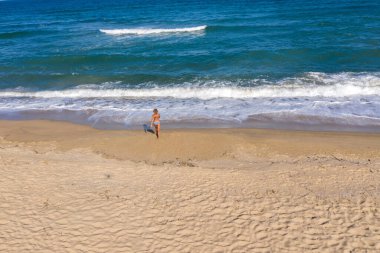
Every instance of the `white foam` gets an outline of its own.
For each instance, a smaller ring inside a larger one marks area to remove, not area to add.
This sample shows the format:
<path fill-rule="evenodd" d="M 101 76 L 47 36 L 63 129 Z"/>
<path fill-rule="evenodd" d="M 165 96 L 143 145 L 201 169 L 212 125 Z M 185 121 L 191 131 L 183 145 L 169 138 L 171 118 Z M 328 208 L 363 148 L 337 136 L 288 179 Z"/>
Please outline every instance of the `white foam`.
<path fill-rule="evenodd" d="M 306 97 L 337 97 L 378 95 L 380 92 L 380 87 L 374 87 L 336 84 L 331 86 L 308 86 L 310 87 L 288 86 L 290 85 L 275 87 L 271 86 L 247 88 L 241 87 L 213 87 L 209 88 L 203 87 L 183 87 L 163 88 L 139 89 L 72 89 L 57 91 L 44 91 L 30 92 L 8 91 L 0 92 L 0 97 L 24 97 L 47 98 L 163 98 L 167 97 L 183 99 L 189 99 L 193 98 L 197 99 L 206 100 L 220 98 L 232 98 L 236 99 L 259 98 L 283 98 Z"/>
<path fill-rule="evenodd" d="M 195 32 L 204 30 L 208 27 L 205 25 L 201 26 L 183 28 L 170 28 L 166 29 L 148 28 L 127 29 L 100 29 L 100 31 L 109 35 L 121 35 L 126 34 L 145 35 L 149 34 L 170 33 L 176 33 L 191 32 Z"/>
<path fill-rule="evenodd" d="M 165 87 L 152 87 L 152 84 L 139 85 L 139 87 L 149 86 L 153 88 L 119 88 L 122 84 L 119 82 L 107 82 L 101 85 L 81 85 L 71 89 L 51 91 L 38 91 L 34 92 L 19 90 L 0 91 L 0 97 L 24 97 L 47 98 L 163 98 L 167 97 L 183 99 L 200 99 L 205 100 L 221 98 L 246 99 L 253 98 L 285 98 L 308 97 L 343 97 L 380 95 L 380 73 L 349 73 L 329 74 L 312 72 L 306 74 L 302 77 L 288 78 L 272 83 L 265 80 L 259 80 L 255 79 L 253 83 L 248 83 L 251 87 L 242 87 L 245 83 L 242 81 L 233 82 L 229 81 L 220 82 L 216 81 L 212 81 L 177 84 L 171 84 Z M 257 85 L 260 83 L 265 83 L 265 85 Z"/>
<path fill-rule="evenodd" d="M 312 124 L 317 123 L 337 123 L 345 125 L 373 125 L 380 126 L 380 73 L 342 73 L 336 74 L 308 73 L 301 77 L 288 78 L 272 83 L 266 80 L 252 80 L 250 84 L 242 81 L 231 82 L 205 81 L 195 81 L 190 84 L 171 84 L 165 88 L 154 88 L 151 83 L 142 85 L 143 89 L 120 88 L 123 84 L 119 82 L 107 83 L 100 85 L 81 85 L 68 90 L 31 92 L 21 88 L 5 91 L 0 91 L 0 113 L 17 112 L 47 112 L 58 117 L 62 112 L 69 111 L 87 118 L 91 122 L 121 122 L 127 124 L 138 124 L 150 117 L 151 109 L 156 107 L 160 109 L 165 120 L 180 122 L 188 120 L 194 120 L 242 122 L 251 119 L 270 119 Z M 260 82 L 266 85 L 257 86 Z M 241 87 L 245 84 L 252 87 Z"/>

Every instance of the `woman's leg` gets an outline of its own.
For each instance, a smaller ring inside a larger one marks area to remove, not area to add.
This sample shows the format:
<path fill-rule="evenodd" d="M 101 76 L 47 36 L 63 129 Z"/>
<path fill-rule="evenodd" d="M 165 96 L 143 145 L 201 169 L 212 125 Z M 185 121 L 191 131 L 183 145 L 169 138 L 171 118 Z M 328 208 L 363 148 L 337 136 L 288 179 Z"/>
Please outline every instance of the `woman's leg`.
<path fill-rule="evenodd" d="M 159 135 L 160 125 L 155 125 L 155 129 L 156 137 L 159 138 Z"/>

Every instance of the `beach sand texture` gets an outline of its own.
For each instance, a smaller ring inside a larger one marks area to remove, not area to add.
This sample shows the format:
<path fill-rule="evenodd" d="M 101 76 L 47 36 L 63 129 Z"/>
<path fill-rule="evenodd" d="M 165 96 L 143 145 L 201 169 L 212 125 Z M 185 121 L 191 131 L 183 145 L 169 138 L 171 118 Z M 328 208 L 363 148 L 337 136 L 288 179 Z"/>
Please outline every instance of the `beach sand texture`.
<path fill-rule="evenodd" d="M 380 252 L 380 134 L 303 132 L 248 129 L 171 130 L 162 132 L 162 137 L 158 142 L 153 135 L 138 131 L 110 131 L 93 129 L 89 127 L 60 122 L 36 121 L 0 121 L 0 251 L 5 252 Z"/>

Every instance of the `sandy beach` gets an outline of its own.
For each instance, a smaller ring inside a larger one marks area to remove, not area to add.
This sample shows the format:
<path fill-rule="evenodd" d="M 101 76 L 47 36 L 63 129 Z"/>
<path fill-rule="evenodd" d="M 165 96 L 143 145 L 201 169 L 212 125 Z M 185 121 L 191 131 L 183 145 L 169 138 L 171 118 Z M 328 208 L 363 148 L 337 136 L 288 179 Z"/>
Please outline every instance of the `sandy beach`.
<path fill-rule="evenodd" d="M 0 0 L 0 253 L 80 252 L 87 253 L 196 253 L 200 252 L 263 253 L 380 253 L 380 1 L 369 0 L 287 1 L 178 1 L 90 0 L 60 1 Z M 158 140 L 150 126 L 161 131 Z"/>
<path fill-rule="evenodd" d="M 43 121 L 0 121 L 0 234 L 0 251 L 7 252 L 380 252 L 380 135 L 363 133 L 309 132 L 254 129 L 221 129 L 163 130 L 161 139 L 157 141 L 153 135 L 142 131 L 121 131 L 99 130 L 63 122 Z"/>

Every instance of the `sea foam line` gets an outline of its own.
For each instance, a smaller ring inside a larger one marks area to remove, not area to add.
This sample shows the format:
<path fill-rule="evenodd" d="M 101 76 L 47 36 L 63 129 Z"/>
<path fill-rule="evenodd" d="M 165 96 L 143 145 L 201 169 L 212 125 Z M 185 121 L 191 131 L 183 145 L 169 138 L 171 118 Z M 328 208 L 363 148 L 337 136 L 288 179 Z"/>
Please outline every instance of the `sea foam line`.
<path fill-rule="evenodd" d="M 128 29 L 100 29 L 100 31 L 109 35 L 118 35 L 129 34 L 144 35 L 149 34 L 170 33 L 191 32 L 201 31 L 206 29 L 208 27 L 205 25 L 201 26 L 183 28 L 161 29 L 152 28 L 148 28 Z"/>
<path fill-rule="evenodd" d="M 219 98 L 245 99 L 254 98 L 284 98 L 307 97 L 339 97 L 368 96 L 370 95 L 379 96 L 380 92 L 380 73 L 354 73 L 346 72 L 334 74 L 330 74 L 315 72 L 304 73 L 303 77 L 287 78 L 274 82 L 269 82 L 265 80 L 253 79 L 253 82 L 239 81 L 232 82 L 230 81 L 196 81 L 189 83 L 177 84 L 173 84 L 169 87 L 152 87 L 150 83 L 145 84 L 149 87 L 139 86 L 145 88 L 121 88 L 122 82 L 109 82 L 98 85 L 92 84 L 80 85 L 70 89 L 62 90 L 56 90 L 32 91 L 16 89 L 10 90 L 0 90 L 0 98 L 26 97 L 43 98 L 118 98 L 122 97 L 131 98 L 162 98 L 167 97 L 183 99 L 190 99 L 192 98 L 205 100 Z M 243 86 L 249 84 L 254 86 Z"/>
<path fill-rule="evenodd" d="M 0 97 L 4 98 L 15 97 L 55 98 L 118 98 L 122 97 L 129 98 L 162 98 L 167 97 L 183 99 L 190 99 L 192 98 L 206 100 L 220 98 L 245 99 L 254 98 L 264 98 L 309 97 L 340 97 L 357 96 L 380 95 L 380 86 L 371 86 L 373 87 L 354 85 L 344 85 L 336 84 L 325 86 L 315 86 L 301 87 L 296 85 L 292 86 L 288 85 L 275 87 L 266 85 L 259 87 L 184 87 L 137 89 L 87 89 L 80 88 L 55 91 L 40 91 L 34 92 L 12 91 L 6 91 L 0 92 Z"/>

